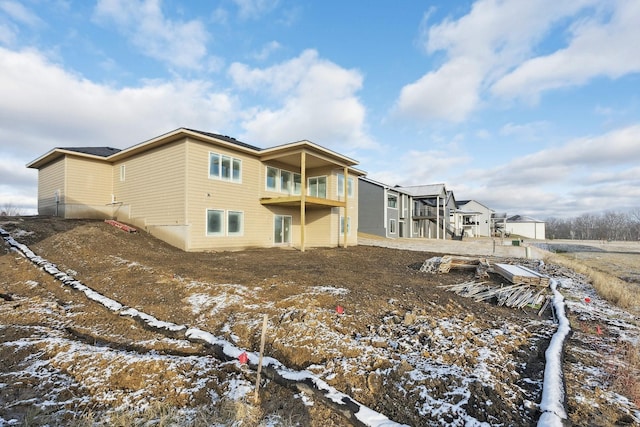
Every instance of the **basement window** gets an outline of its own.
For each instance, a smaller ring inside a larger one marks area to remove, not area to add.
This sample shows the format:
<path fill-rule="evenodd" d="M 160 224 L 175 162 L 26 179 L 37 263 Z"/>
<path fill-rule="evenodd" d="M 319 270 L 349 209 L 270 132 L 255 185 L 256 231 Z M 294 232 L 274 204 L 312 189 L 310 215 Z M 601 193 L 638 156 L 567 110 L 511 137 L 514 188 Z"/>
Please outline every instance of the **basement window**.
<path fill-rule="evenodd" d="M 212 236 L 219 236 L 223 235 L 223 224 L 224 210 L 218 210 L 208 209 L 207 212 L 207 235 Z"/>
<path fill-rule="evenodd" d="M 243 233 L 243 212 L 237 211 L 227 211 L 227 231 L 229 236 L 241 236 Z"/>
<path fill-rule="evenodd" d="M 341 216 L 340 219 L 340 234 L 343 235 L 344 233 L 344 216 Z M 351 217 L 347 217 L 347 235 L 350 235 L 351 227 Z"/>

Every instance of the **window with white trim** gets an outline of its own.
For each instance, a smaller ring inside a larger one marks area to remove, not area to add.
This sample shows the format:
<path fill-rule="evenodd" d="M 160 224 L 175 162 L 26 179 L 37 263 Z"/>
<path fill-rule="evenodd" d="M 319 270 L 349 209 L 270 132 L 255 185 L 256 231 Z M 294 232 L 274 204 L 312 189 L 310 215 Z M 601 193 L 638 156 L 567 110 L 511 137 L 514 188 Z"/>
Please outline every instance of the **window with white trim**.
<path fill-rule="evenodd" d="M 340 233 L 341 235 L 344 234 L 344 216 L 341 216 L 340 219 Z M 351 217 L 347 217 L 347 235 L 350 235 L 351 227 Z"/>
<path fill-rule="evenodd" d="M 227 211 L 227 234 L 230 236 L 241 236 L 243 233 L 243 212 L 239 211 Z"/>
<path fill-rule="evenodd" d="M 293 181 L 292 172 L 290 172 L 285 170 L 281 170 L 280 173 L 280 186 L 281 192 L 283 192 L 291 194 L 293 189 Z"/>
<path fill-rule="evenodd" d="M 344 174 L 337 174 L 337 193 L 338 197 L 344 197 Z M 348 177 L 347 182 L 347 193 L 349 198 L 353 198 L 354 194 L 354 177 Z"/>
<path fill-rule="evenodd" d="M 273 191 L 296 195 L 301 195 L 301 174 L 276 168 L 267 165 L 266 170 L 266 190 Z"/>
<path fill-rule="evenodd" d="M 396 232 L 396 220 L 394 219 L 390 219 L 389 222 L 389 233 L 391 234 L 395 234 Z"/>
<path fill-rule="evenodd" d="M 219 209 L 207 209 L 207 225 L 206 232 L 207 236 L 242 236 L 244 229 L 244 213 L 241 211 L 227 211 Z"/>
<path fill-rule="evenodd" d="M 302 179 L 301 174 L 295 173 L 293 175 L 293 194 L 296 195 L 300 195 L 301 193 L 301 188 L 302 186 L 301 181 Z"/>
<path fill-rule="evenodd" d="M 387 199 L 387 206 L 390 208 L 397 208 L 397 202 L 398 204 L 397 196 L 392 194 L 388 194 Z"/>
<path fill-rule="evenodd" d="M 125 181 L 126 173 L 125 165 L 123 164 L 121 165 L 120 166 L 120 181 L 123 182 Z"/>
<path fill-rule="evenodd" d="M 241 170 L 242 160 L 233 157 L 212 152 L 209 152 L 209 178 L 240 183 L 241 181 Z"/>
<path fill-rule="evenodd" d="M 278 187 L 279 169 L 272 167 L 267 166 L 266 169 L 266 188 L 269 190 L 274 191 L 278 191 Z"/>
<path fill-rule="evenodd" d="M 207 209 L 207 236 L 220 236 L 224 235 L 223 222 L 224 224 L 224 210 Z"/>
<path fill-rule="evenodd" d="M 307 185 L 307 195 L 313 197 L 326 198 L 326 186 L 327 176 L 319 176 L 317 177 L 309 177 Z"/>

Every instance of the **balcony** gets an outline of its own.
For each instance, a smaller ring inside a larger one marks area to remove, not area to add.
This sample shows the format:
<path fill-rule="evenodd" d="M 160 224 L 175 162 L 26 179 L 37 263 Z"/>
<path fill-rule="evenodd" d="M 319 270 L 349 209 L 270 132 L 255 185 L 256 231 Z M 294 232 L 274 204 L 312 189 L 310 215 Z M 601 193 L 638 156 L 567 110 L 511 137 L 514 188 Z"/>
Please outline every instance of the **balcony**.
<path fill-rule="evenodd" d="M 423 218 L 434 219 L 438 217 L 438 216 L 443 217 L 444 215 L 444 211 L 435 207 L 430 207 L 424 206 L 414 210 L 414 218 L 419 219 Z"/>

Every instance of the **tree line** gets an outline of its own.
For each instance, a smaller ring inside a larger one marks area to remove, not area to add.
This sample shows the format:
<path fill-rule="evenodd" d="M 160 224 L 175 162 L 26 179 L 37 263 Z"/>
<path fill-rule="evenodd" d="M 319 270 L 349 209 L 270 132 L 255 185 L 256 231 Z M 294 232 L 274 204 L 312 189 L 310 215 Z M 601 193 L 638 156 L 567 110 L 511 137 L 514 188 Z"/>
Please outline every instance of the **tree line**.
<path fill-rule="evenodd" d="M 635 208 L 625 212 L 615 211 L 607 211 L 595 214 L 588 213 L 572 218 L 548 218 L 546 221 L 546 238 L 551 239 L 605 240 L 617 240 L 636 241 L 640 240 L 640 208 Z"/>

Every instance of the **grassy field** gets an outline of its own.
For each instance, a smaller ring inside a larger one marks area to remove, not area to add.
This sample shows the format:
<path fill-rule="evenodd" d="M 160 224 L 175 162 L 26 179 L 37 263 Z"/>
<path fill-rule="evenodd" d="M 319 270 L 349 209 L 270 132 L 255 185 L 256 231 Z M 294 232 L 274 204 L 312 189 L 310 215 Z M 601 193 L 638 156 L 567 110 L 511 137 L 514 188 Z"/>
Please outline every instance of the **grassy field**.
<path fill-rule="evenodd" d="M 640 242 L 577 241 L 573 240 L 564 240 L 562 241 L 549 241 L 548 246 L 555 254 L 549 257 L 548 261 L 562 264 L 590 278 L 599 294 L 606 299 L 624 308 L 640 313 Z"/>

